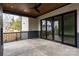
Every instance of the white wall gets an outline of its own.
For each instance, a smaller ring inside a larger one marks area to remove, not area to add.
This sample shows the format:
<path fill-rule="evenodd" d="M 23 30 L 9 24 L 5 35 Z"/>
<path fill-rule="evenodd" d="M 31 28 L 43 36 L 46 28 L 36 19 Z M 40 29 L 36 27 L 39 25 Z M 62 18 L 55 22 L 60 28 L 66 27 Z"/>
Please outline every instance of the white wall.
<path fill-rule="evenodd" d="M 79 4 L 75 3 L 77 4 L 73 3 L 75 4 L 70 4 L 63 7 L 50 12 L 41 16 L 40 16 L 36 18 L 40 21 L 42 19 L 46 18 L 60 14 L 74 10 L 77 10 L 77 32 L 79 32 L 79 23 L 78 25 L 79 21 Z M 39 31 L 40 29 L 40 22 L 39 24 Z"/>
<path fill-rule="evenodd" d="M 38 31 L 38 20 L 34 18 L 29 18 L 29 31 Z"/>
<path fill-rule="evenodd" d="M 22 31 L 38 31 L 38 20 L 34 18 L 28 17 L 22 17 Z"/>
<path fill-rule="evenodd" d="M 22 31 L 29 31 L 29 18 L 27 17 L 22 17 Z"/>

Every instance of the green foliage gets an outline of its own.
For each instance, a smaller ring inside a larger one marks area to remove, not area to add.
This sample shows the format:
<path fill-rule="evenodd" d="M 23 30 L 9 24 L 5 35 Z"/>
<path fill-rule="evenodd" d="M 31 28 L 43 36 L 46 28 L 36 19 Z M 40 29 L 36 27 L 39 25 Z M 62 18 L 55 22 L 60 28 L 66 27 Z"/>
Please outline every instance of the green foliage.
<path fill-rule="evenodd" d="M 16 30 L 20 30 L 21 24 L 21 20 L 20 22 L 18 18 L 17 20 L 12 22 L 11 27 L 12 29 Z"/>

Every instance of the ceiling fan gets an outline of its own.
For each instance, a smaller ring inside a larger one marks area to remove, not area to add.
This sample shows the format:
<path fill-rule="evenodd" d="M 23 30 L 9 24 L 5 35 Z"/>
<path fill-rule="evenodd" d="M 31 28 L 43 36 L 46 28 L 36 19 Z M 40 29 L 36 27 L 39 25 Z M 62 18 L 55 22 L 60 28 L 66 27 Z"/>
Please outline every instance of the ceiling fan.
<path fill-rule="evenodd" d="M 38 8 L 43 4 L 41 3 L 35 3 L 31 9 L 35 9 L 38 13 L 41 13 Z"/>

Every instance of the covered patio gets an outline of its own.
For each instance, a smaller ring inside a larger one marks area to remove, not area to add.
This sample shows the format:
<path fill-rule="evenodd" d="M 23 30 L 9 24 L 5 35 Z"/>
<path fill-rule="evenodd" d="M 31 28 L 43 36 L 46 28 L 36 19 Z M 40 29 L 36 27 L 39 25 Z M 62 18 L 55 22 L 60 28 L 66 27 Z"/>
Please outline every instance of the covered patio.
<path fill-rule="evenodd" d="M 78 50 L 79 46 L 79 4 L 69 3 L 49 3 L 51 4 L 47 3 L 46 4 L 44 3 L 23 3 L 25 4 L 18 3 L 20 4 L 12 3 L 2 3 L 4 4 L 0 4 L 0 27 L 1 25 L 0 30 L 0 35 L 1 33 L 0 40 L 0 56 L 79 56 L 79 48 Z"/>

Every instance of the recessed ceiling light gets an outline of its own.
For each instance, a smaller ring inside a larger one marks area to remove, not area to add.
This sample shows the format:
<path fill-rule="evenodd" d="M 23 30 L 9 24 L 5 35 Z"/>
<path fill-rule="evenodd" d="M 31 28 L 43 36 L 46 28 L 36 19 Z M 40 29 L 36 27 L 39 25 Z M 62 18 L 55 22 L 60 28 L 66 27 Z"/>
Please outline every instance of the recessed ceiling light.
<path fill-rule="evenodd" d="M 24 12 L 28 11 L 26 10 L 25 8 Z"/>
<path fill-rule="evenodd" d="M 12 9 L 14 6 L 11 6 Z"/>

